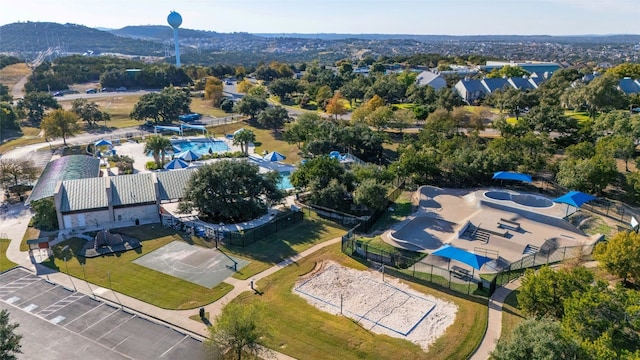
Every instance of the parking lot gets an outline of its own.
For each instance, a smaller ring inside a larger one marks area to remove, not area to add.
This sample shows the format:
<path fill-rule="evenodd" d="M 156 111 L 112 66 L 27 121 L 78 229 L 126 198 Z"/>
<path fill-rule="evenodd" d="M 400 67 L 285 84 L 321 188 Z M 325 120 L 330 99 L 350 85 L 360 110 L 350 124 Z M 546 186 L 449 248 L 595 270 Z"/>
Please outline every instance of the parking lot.
<path fill-rule="evenodd" d="M 3 303 L 0 307 L 8 309 L 11 314 L 10 321 L 21 323 L 17 332 L 23 335 L 22 345 L 25 358 L 32 358 L 99 359 L 204 359 L 204 346 L 199 340 L 161 324 L 157 323 L 88 296 L 49 282 L 36 276 L 21 268 L 16 268 L 0 275 L 0 299 Z"/>

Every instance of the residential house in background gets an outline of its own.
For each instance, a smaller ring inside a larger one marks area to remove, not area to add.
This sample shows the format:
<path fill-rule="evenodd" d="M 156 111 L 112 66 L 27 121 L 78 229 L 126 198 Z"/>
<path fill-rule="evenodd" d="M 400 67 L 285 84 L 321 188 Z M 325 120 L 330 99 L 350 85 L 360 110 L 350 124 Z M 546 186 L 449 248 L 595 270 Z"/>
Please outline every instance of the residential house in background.
<path fill-rule="evenodd" d="M 441 76 L 430 71 L 423 71 L 417 75 L 416 81 L 417 85 L 422 86 L 430 86 L 436 90 L 443 88 L 447 86 L 446 80 Z"/>

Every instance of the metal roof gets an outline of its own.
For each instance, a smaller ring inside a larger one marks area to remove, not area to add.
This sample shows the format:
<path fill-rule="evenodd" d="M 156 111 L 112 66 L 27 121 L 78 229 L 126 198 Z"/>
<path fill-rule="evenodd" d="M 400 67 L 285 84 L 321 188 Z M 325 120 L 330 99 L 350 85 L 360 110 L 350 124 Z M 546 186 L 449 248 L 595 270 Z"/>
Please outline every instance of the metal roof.
<path fill-rule="evenodd" d="M 634 80 L 630 78 L 624 78 L 619 80 L 619 89 L 626 95 L 628 95 L 640 92 L 640 85 L 639 83 L 640 81 Z"/>
<path fill-rule="evenodd" d="M 508 79 L 502 78 L 484 78 L 481 82 L 486 88 L 490 93 L 492 93 L 497 90 L 502 90 L 506 88 L 512 88 L 512 87 L 507 80 Z"/>
<path fill-rule="evenodd" d="M 158 182 L 160 201 L 168 200 L 175 200 L 184 198 L 186 187 L 191 177 L 197 169 L 195 168 L 187 168 L 187 169 L 168 171 L 161 171 L 155 173 Z"/>
<path fill-rule="evenodd" d="M 106 182 L 106 178 L 86 178 L 88 179 L 68 180 L 62 182 L 61 212 L 69 212 L 83 210 L 104 208 L 108 208 L 108 200 L 105 188 Z"/>
<path fill-rule="evenodd" d="M 139 173 L 139 174 L 125 175 L 110 177 L 113 198 L 112 200 L 113 206 L 127 205 L 144 203 L 157 201 L 151 173 Z"/>
<path fill-rule="evenodd" d="M 53 196 L 55 190 L 56 184 L 60 181 L 77 179 L 92 178 L 98 177 L 100 167 L 100 163 L 99 159 L 84 155 L 71 155 L 62 157 L 48 163 L 43 171 L 26 202 L 26 205 L 33 201 Z"/>

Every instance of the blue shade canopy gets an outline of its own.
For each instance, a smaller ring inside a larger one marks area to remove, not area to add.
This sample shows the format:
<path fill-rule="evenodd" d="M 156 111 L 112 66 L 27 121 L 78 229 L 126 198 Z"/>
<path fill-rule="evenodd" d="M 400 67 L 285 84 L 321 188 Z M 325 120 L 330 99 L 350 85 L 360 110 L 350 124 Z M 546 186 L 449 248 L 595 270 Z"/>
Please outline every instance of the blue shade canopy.
<path fill-rule="evenodd" d="M 492 178 L 492 179 L 505 180 L 513 180 L 525 182 L 530 183 L 532 182 L 532 177 L 529 175 L 520 173 L 504 171 L 499 171 L 501 172 L 495 172 Z"/>
<path fill-rule="evenodd" d="M 182 160 L 190 162 L 193 161 L 197 160 L 201 157 L 199 155 L 191 150 L 187 150 L 187 151 L 181 153 L 177 155 L 178 158 Z"/>
<path fill-rule="evenodd" d="M 430 254 L 459 261 L 472 267 L 478 271 L 485 263 L 492 261 L 492 259 L 490 258 L 474 254 L 459 248 L 446 244 Z"/>
<path fill-rule="evenodd" d="M 190 165 L 188 163 L 178 158 L 175 158 L 164 166 L 164 168 L 169 170 L 186 168 Z"/>
<path fill-rule="evenodd" d="M 102 139 L 98 141 L 93 145 L 98 146 L 112 146 L 112 143 L 110 141 L 103 139 Z"/>
<path fill-rule="evenodd" d="M 263 159 L 267 161 L 281 161 L 287 158 L 286 157 L 286 156 L 276 151 L 273 151 L 264 156 Z"/>
<path fill-rule="evenodd" d="M 566 194 L 560 197 L 553 199 L 553 201 L 559 203 L 564 203 L 573 206 L 577 208 L 581 207 L 583 204 L 592 200 L 596 199 L 596 197 L 579 191 L 571 191 Z"/>

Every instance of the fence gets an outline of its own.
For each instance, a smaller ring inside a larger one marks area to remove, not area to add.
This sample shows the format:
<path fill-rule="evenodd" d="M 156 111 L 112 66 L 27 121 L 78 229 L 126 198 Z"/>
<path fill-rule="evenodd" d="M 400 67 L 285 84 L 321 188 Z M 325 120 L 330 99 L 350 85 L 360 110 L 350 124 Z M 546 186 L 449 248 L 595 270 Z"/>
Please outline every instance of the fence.
<path fill-rule="evenodd" d="M 495 277 L 492 281 L 491 288 L 499 287 L 521 276 L 527 268 L 536 268 L 545 265 L 552 265 L 569 259 L 590 257 L 593 252 L 595 245 L 585 246 L 564 247 L 556 249 L 552 251 L 545 252 L 541 251 L 525 256 L 518 261 L 511 263 L 501 271 L 497 273 Z"/>
<path fill-rule="evenodd" d="M 367 233 L 386 212 L 391 204 L 395 202 L 402 193 L 404 184 L 404 182 L 399 182 L 396 188 L 395 188 L 388 194 L 387 199 L 388 201 L 384 210 L 375 211 L 374 213 L 367 217 L 359 217 L 349 214 L 344 213 L 339 211 L 315 205 L 308 205 L 297 203 L 301 207 L 306 208 L 309 212 L 314 211 L 318 216 L 332 220 L 344 226 L 352 226 L 352 230 L 357 229 L 358 232 Z"/>
<path fill-rule="evenodd" d="M 348 233 L 342 236 L 342 251 L 349 256 L 360 258 L 367 262 L 372 262 L 384 265 L 385 269 L 390 268 L 392 274 L 401 275 L 410 279 L 423 281 L 438 285 L 464 294 L 488 297 L 499 287 L 521 276 L 527 268 L 533 268 L 558 263 L 568 259 L 589 256 L 593 253 L 594 246 L 564 247 L 544 252 L 539 252 L 525 256 L 519 260 L 508 265 L 499 272 L 480 275 L 452 265 L 450 260 L 446 268 L 429 262 L 429 257 L 417 256 L 411 257 L 386 251 L 375 247 L 354 238 L 353 234 L 355 229 L 351 229 Z"/>
<path fill-rule="evenodd" d="M 385 271 L 395 276 L 404 277 L 414 281 L 418 280 L 435 284 L 467 295 L 471 294 L 489 297 L 488 287 L 489 282 L 477 279 L 474 274 L 466 272 L 454 266 L 453 269 L 441 267 L 434 264 L 423 262 L 425 255 L 420 255 L 416 252 L 416 256 L 411 257 L 389 252 L 369 245 L 353 238 L 349 233 L 342 236 L 342 251 L 349 256 L 359 258 L 365 261 L 380 264 L 385 266 Z"/>
<path fill-rule="evenodd" d="M 228 245 L 235 246 L 244 247 L 259 241 L 303 220 L 304 216 L 302 212 L 290 212 L 277 217 L 265 224 L 245 231 L 235 232 L 225 232 L 223 242 Z"/>

